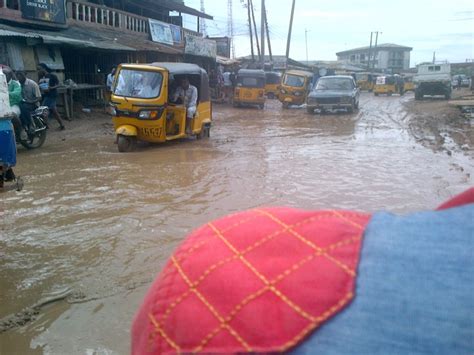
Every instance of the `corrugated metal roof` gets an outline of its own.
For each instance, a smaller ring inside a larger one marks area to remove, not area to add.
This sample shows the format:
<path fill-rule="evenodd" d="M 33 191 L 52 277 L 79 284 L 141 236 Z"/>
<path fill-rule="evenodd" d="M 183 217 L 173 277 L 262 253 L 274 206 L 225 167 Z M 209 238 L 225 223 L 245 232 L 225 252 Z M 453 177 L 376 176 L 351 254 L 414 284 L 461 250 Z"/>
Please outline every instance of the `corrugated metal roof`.
<path fill-rule="evenodd" d="M 41 38 L 41 36 L 39 34 L 23 33 L 0 28 L 0 37 L 14 37 L 33 38 Z"/>
<path fill-rule="evenodd" d="M 28 29 L 14 27 L 2 24 L 0 24 L 0 37 L 12 37 L 35 38 L 42 39 L 44 43 L 51 44 L 59 44 L 72 46 L 82 48 L 90 48 L 102 50 L 131 51 L 153 51 L 171 54 L 179 54 L 184 53 L 182 49 L 155 43 L 149 40 L 130 33 L 120 32 L 105 27 L 99 32 L 95 29 L 79 26 L 71 26 L 65 30 L 57 31 L 35 30 L 34 32 Z"/>
<path fill-rule="evenodd" d="M 413 48 L 411 47 L 394 44 L 388 43 L 384 44 L 379 44 L 375 47 L 376 46 L 368 47 L 370 46 L 361 47 L 343 51 L 335 53 L 337 55 L 351 53 L 351 52 L 366 51 L 370 49 L 374 50 L 375 49 L 379 50 L 386 49 L 403 49 L 410 50 L 410 52 Z"/>

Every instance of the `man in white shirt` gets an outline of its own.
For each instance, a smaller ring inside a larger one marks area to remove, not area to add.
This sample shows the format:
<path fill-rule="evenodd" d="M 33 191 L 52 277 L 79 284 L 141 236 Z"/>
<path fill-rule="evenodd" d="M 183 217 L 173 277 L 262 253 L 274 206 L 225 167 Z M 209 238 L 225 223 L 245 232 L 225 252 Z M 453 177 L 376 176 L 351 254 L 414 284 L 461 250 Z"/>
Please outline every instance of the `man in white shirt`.
<path fill-rule="evenodd" d="M 179 100 L 186 108 L 186 132 L 189 136 L 192 134 L 191 123 L 197 108 L 196 106 L 197 104 L 198 93 L 197 88 L 189 83 L 189 79 L 185 76 L 181 81 L 180 86 L 176 90 L 172 98 L 173 103 Z"/>

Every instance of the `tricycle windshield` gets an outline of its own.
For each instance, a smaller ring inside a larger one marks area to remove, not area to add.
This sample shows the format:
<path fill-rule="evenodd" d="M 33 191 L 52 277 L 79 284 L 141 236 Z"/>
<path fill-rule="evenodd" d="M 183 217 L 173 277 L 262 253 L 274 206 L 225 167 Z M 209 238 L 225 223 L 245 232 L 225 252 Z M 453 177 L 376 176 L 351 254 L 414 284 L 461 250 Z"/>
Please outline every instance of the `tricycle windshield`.
<path fill-rule="evenodd" d="M 163 78 L 162 74 L 158 72 L 128 69 L 121 69 L 115 82 L 114 93 L 115 95 L 133 98 L 149 99 L 159 97 L 161 90 Z"/>
<path fill-rule="evenodd" d="M 283 84 L 294 87 L 303 87 L 305 83 L 305 78 L 301 76 L 293 75 L 289 74 L 285 74 Z"/>
<path fill-rule="evenodd" d="M 343 78 L 320 78 L 316 86 L 315 90 L 349 90 L 353 89 L 353 83 L 351 79 Z"/>
<path fill-rule="evenodd" d="M 260 88 L 264 86 L 265 84 L 264 78 L 255 77 L 243 76 L 238 76 L 237 81 L 237 86 L 239 86 L 251 88 Z"/>

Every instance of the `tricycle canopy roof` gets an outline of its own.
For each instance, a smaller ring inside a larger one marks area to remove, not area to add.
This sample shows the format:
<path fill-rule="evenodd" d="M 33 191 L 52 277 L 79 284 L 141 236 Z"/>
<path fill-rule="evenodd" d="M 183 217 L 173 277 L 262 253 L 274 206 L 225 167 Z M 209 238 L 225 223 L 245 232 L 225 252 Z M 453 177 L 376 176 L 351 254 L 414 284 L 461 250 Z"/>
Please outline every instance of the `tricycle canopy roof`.
<path fill-rule="evenodd" d="M 239 76 L 258 77 L 265 78 L 265 73 L 263 70 L 253 69 L 240 69 L 237 74 Z"/>
<path fill-rule="evenodd" d="M 201 75 L 207 73 L 204 69 L 195 64 L 187 63 L 162 62 L 161 62 L 156 62 L 149 64 L 123 64 L 123 67 L 133 67 L 137 66 L 144 67 L 153 67 L 166 69 L 170 74 L 179 75 Z"/>
<path fill-rule="evenodd" d="M 157 67 L 161 67 L 167 69 L 171 74 L 184 75 L 199 75 L 206 71 L 197 65 L 196 64 L 188 63 L 163 62 L 155 62 L 150 65 Z"/>
<path fill-rule="evenodd" d="M 301 70 L 288 70 L 284 73 L 287 74 L 300 76 L 311 77 L 314 75 L 313 73 Z"/>

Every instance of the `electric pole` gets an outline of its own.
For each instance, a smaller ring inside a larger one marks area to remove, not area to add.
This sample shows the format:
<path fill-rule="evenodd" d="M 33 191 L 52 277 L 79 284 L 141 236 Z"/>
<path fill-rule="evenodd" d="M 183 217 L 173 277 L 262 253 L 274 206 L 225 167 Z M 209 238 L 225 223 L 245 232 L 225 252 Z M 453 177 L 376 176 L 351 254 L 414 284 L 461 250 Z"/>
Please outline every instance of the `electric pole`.
<path fill-rule="evenodd" d="M 289 28 L 287 41 L 286 56 L 287 61 L 288 61 L 290 48 L 291 36 L 292 27 L 293 21 L 294 12 L 295 4 L 295 0 L 293 0 L 292 5 Z"/>
<path fill-rule="evenodd" d="M 376 33 L 375 43 L 374 50 L 373 60 L 372 65 L 372 69 L 375 69 L 375 58 L 377 54 L 377 49 L 378 39 L 379 31 L 374 32 Z M 381 31 L 380 33 L 382 33 Z"/>
<path fill-rule="evenodd" d="M 201 19 L 200 24 L 199 32 L 203 34 L 204 38 L 207 34 L 206 27 L 206 23 L 204 19 L 205 18 Z M 204 0 L 201 0 L 201 12 L 205 13 L 205 11 Z"/>
<path fill-rule="evenodd" d="M 259 55 L 259 60 L 261 60 L 261 54 L 259 42 L 257 31 L 256 23 L 255 18 L 254 11 L 253 2 L 254 1 L 250 0 L 251 8 L 251 12 L 253 21 L 255 37 L 257 49 L 258 57 Z"/>
<path fill-rule="evenodd" d="M 305 31 L 305 36 L 306 52 L 306 59 L 307 65 L 309 65 L 308 56 L 308 49 L 307 34 L 309 32 L 306 28 Z"/>
<path fill-rule="evenodd" d="M 372 47 L 372 44 L 373 32 L 371 32 L 370 39 L 369 52 L 367 62 L 367 70 L 370 70 L 371 66 Z"/>
<path fill-rule="evenodd" d="M 268 25 L 268 19 L 267 17 L 266 6 L 264 10 L 265 14 L 265 24 L 267 37 L 269 53 L 270 58 L 270 62 L 272 62 L 273 64 L 272 52 L 270 40 L 270 37 Z"/>
<path fill-rule="evenodd" d="M 249 29 L 250 40 L 251 50 L 252 61 L 255 61 L 254 51 L 253 44 L 253 36 L 252 25 L 250 9 L 251 3 L 250 5 L 250 0 L 247 0 L 248 19 Z"/>
<path fill-rule="evenodd" d="M 265 0 L 261 0 L 261 54 L 262 52 L 261 59 L 261 64 L 262 70 L 264 69 L 265 61 Z"/>
<path fill-rule="evenodd" d="M 232 0 L 228 0 L 228 24 L 227 22 L 228 30 L 228 36 L 230 37 L 231 43 L 231 48 L 232 58 L 235 58 L 235 51 L 233 33 L 233 15 L 232 4 Z"/>

